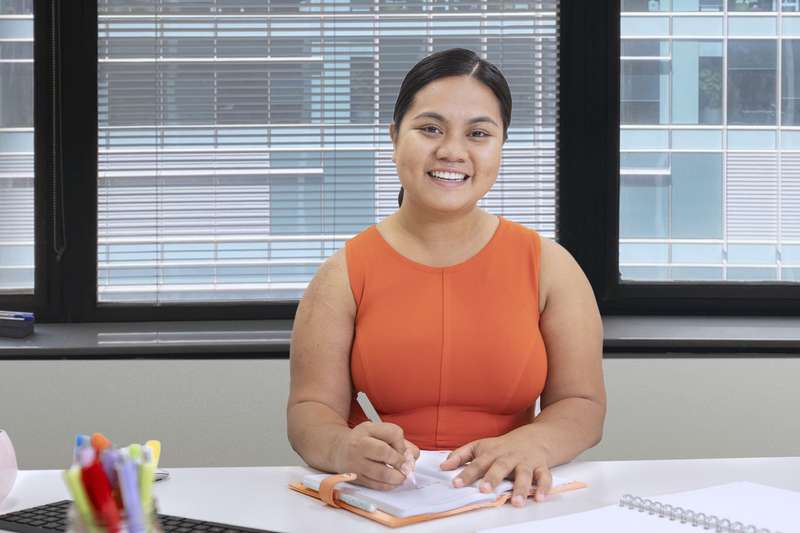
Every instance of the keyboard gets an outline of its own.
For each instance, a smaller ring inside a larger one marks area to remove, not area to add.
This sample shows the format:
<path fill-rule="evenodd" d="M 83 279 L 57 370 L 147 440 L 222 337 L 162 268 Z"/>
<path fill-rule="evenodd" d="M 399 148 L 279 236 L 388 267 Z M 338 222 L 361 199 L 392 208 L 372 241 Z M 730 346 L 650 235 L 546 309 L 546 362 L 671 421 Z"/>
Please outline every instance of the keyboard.
<path fill-rule="evenodd" d="M 0 530 L 4 530 L 22 533 L 49 533 L 66 531 L 67 525 L 67 511 L 72 502 L 68 499 L 57 502 L 0 515 Z M 158 514 L 158 520 L 164 533 L 191 533 L 195 532 L 204 533 L 277 533 L 273 531 L 250 528 L 162 514 Z"/>

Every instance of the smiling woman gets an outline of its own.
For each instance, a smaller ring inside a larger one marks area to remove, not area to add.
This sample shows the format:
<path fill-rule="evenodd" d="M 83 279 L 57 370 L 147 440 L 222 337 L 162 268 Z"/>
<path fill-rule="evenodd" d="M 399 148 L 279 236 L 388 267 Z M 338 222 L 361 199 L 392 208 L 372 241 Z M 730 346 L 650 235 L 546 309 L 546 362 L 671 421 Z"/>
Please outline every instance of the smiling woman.
<path fill-rule="evenodd" d="M 358 234 L 319 268 L 297 309 L 291 347 L 291 384 L 287 415 L 290 443 L 309 465 L 329 472 L 356 472 L 360 484 L 387 490 L 402 484 L 421 449 L 453 450 L 441 467 L 449 471 L 470 463 L 454 481 L 455 487 L 481 480 L 480 490 L 491 491 L 504 477 L 514 479 L 514 505 L 522 505 L 533 485 L 538 499 L 544 498 L 551 484 L 550 467 L 570 460 L 600 440 L 606 408 L 601 363 L 601 325 L 594 297 L 583 273 L 564 249 L 530 229 L 476 206 L 496 182 L 511 115 L 511 93 L 500 70 L 469 50 L 453 49 L 428 56 L 410 70 L 402 83 L 389 133 L 394 147 L 393 157 L 403 189 L 398 211 Z M 353 398 L 359 390 L 370 396 L 382 422 L 368 422 Z M 538 398 L 542 412 L 534 413 Z"/>

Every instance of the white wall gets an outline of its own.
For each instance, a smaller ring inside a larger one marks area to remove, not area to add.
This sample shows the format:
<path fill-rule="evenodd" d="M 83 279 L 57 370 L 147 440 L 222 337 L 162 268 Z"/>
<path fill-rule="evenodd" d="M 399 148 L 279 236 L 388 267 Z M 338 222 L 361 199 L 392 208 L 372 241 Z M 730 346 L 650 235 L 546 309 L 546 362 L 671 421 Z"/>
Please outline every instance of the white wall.
<path fill-rule="evenodd" d="M 288 361 L 219 360 L 209 361 L 122 360 L 118 361 L 0 361 L 0 427 L 8 431 L 16 447 L 21 468 L 63 468 L 68 464 L 75 433 L 102 431 L 119 445 L 155 438 L 163 440 L 163 466 L 230 466 L 300 464 L 285 437 L 285 405 L 288 392 Z M 609 406 L 603 443 L 582 456 L 586 459 L 625 459 L 800 455 L 800 359 L 762 358 L 737 359 L 613 359 L 605 361 Z"/>

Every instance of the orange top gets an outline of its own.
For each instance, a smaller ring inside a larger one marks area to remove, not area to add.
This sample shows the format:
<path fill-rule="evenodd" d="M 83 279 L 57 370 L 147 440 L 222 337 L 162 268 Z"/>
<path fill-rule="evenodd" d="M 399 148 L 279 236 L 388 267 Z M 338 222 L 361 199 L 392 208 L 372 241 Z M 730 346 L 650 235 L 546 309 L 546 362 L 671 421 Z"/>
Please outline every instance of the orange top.
<path fill-rule="evenodd" d="M 534 404 L 544 388 L 547 371 L 547 353 L 538 325 L 540 239 L 536 232 L 500 216 L 499 226 L 488 244 L 470 259 L 450 267 L 432 267 L 409 260 L 392 248 L 372 225 L 345 244 L 350 285 L 357 307 L 354 338 L 351 353 L 351 374 L 354 391 L 365 391 L 383 420 L 401 425 L 407 439 L 423 449 L 453 449 L 475 439 L 498 436 L 531 421 Z M 352 427 L 367 420 L 353 397 L 348 423 Z"/>

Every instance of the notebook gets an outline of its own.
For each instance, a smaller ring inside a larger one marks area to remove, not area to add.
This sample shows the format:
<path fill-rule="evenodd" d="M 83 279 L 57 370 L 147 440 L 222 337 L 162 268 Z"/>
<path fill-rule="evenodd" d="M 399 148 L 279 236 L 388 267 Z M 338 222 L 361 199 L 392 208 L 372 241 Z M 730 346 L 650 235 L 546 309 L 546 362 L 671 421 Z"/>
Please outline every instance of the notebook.
<path fill-rule="evenodd" d="M 502 481 L 492 493 L 481 493 L 476 484 L 458 489 L 452 486 L 452 480 L 463 470 L 443 471 L 438 467 L 447 457 L 449 451 L 422 451 L 415 467 L 416 487 L 408 479 L 401 487 L 388 491 L 379 491 L 346 482 L 336 483 L 336 496 L 345 508 L 385 523 L 375 515 L 388 515 L 400 519 L 423 516 L 427 519 L 436 518 L 444 513 L 451 514 L 476 508 L 501 505 L 506 501 L 513 485 L 510 481 Z M 330 474 L 309 474 L 302 479 L 302 492 L 319 491 L 323 481 L 330 478 Z M 585 487 L 584 483 L 570 482 L 554 477 L 552 492 L 563 492 Z M 411 522 L 395 522 L 387 525 L 404 525 Z M 298 486 L 289 486 L 298 491 Z"/>
<path fill-rule="evenodd" d="M 632 531 L 654 533 L 675 533 L 697 531 L 779 533 L 800 533 L 800 493 L 749 482 L 736 482 L 701 489 L 648 498 L 626 495 L 622 497 L 619 504 L 585 512 L 544 520 L 485 530 L 480 533 L 525 533 L 545 532 L 574 533 L 590 531 L 596 533 Z"/>

